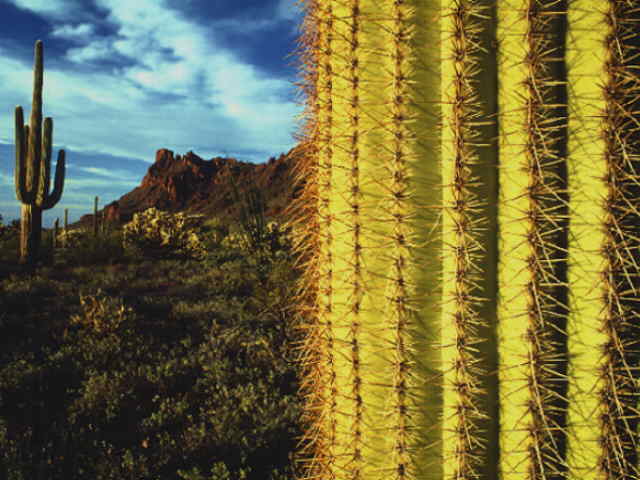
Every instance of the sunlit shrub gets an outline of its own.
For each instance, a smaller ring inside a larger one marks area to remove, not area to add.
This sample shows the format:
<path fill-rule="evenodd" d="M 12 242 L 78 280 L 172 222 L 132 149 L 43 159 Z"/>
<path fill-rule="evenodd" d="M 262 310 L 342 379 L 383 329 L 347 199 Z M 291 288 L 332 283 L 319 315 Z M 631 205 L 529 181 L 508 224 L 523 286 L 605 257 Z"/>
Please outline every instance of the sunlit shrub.
<path fill-rule="evenodd" d="M 152 207 L 143 212 L 134 214 L 133 220 L 124 226 L 122 239 L 124 248 L 140 255 L 158 259 L 185 258 L 203 259 L 206 254 L 206 248 L 195 231 L 200 219 L 190 218 L 183 213 L 173 214 L 160 211 Z"/>
<path fill-rule="evenodd" d="M 56 239 L 56 249 L 67 249 L 76 248 L 86 243 L 91 235 L 88 231 L 81 229 L 70 229 L 66 231 L 63 229 L 59 231 Z"/>
<path fill-rule="evenodd" d="M 81 325 L 92 329 L 98 333 L 111 333 L 117 330 L 122 324 L 135 316 L 133 309 L 124 305 L 121 299 L 114 299 L 104 295 L 100 288 L 95 295 L 80 295 L 80 301 L 82 309 L 82 313 L 78 315 L 72 315 L 70 321 L 71 325 Z"/>
<path fill-rule="evenodd" d="M 268 222 L 264 231 L 259 239 L 259 244 L 255 246 L 252 242 L 252 237 L 245 231 L 241 229 L 231 233 L 222 240 L 221 245 L 227 248 L 235 248 L 249 252 L 257 250 L 261 250 L 270 254 L 274 255 L 279 251 L 285 251 L 289 250 L 291 246 L 290 235 L 290 229 L 284 229 L 277 221 Z"/>

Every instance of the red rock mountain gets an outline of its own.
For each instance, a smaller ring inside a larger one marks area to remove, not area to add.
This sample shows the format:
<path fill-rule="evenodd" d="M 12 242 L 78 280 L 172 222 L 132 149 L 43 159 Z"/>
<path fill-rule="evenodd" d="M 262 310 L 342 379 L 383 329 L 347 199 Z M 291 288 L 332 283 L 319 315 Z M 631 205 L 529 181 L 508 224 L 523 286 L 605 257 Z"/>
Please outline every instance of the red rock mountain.
<path fill-rule="evenodd" d="M 160 210 L 175 213 L 203 214 L 207 217 L 217 216 L 227 221 L 239 218 L 239 207 L 234 200 L 230 176 L 233 176 L 241 197 L 248 187 L 254 185 L 258 187 L 266 202 L 266 216 L 270 219 L 278 219 L 284 207 L 301 192 L 302 184 L 294 189 L 291 173 L 292 167 L 302 154 L 300 147 L 295 147 L 286 154 L 270 158 L 267 163 L 255 164 L 239 161 L 233 158 L 216 157 L 210 160 L 204 160 L 191 151 L 182 156 L 166 149 L 161 149 L 156 152 L 156 158 L 138 187 L 99 210 L 99 216 L 121 225 L 131 220 L 134 213 L 154 207 Z M 88 214 L 81 217 L 79 221 L 69 226 L 88 226 L 92 224 L 93 214 Z"/>

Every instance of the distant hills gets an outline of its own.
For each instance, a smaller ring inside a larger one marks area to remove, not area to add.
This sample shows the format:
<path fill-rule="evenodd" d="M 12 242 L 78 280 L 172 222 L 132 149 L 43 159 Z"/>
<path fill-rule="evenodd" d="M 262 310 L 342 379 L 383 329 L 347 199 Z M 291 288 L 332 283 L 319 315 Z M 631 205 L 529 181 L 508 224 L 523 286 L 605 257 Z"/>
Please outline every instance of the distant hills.
<path fill-rule="evenodd" d="M 258 164 L 238 161 L 234 158 L 215 157 L 206 161 L 191 151 L 183 155 L 175 154 L 169 149 L 157 149 L 155 161 L 149 168 L 140 185 L 99 211 L 99 216 L 120 225 L 129 222 L 135 213 L 154 207 L 160 210 L 174 213 L 203 214 L 208 217 L 217 216 L 226 221 L 239 218 L 239 207 L 234 200 L 230 176 L 233 176 L 241 196 L 249 186 L 256 185 L 260 190 L 266 202 L 266 216 L 270 219 L 281 219 L 282 211 L 292 199 L 300 193 L 304 182 L 294 189 L 291 172 L 294 164 L 301 158 L 302 150 L 298 145 L 277 158 L 272 156 L 266 163 Z M 82 215 L 79 221 L 69 225 L 73 228 L 91 226 L 93 219 L 93 214 Z"/>

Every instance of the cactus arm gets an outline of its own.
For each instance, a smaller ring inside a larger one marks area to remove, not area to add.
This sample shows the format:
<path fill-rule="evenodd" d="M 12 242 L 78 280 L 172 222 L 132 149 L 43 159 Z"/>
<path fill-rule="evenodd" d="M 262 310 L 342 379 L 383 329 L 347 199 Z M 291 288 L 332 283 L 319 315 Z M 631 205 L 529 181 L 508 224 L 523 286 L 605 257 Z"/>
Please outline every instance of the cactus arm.
<path fill-rule="evenodd" d="M 51 209 L 54 205 L 58 203 L 62 195 L 63 191 L 65 175 L 65 151 L 61 149 L 58 153 L 53 190 L 49 196 L 45 200 L 42 206 L 43 210 Z"/>
<path fill-rule="evenodd" d="M 26 156 L 28 152 L 28 146 L 30 131 L 29 125 L 25 124 L 23 128 L 24 133 L 22 138 L 24 143 L 23 144 L 22 151 L 25 152 Z"/>
<path fill-rule="evenodd" d="M 41 150 L 41 161 L 40 176 L 36 192 L 36 204 L 41 208 L 49 194 L 50 182 L 50 172 L 52 148 L 52 131 L 53 127 L 51 117 L 46 117 L 44 123 Z"/>
<path fill-rule="evenodd" d="M 25 137 L 28 138 L 28 128 L 24 125 L 23 112 L 22 107 L 17 106 L 15 110 L 15 146 L 16 160 L 14 174 L 14 180 L 17 200 L 23 203 L 30 203 L 32 200 L 32 191 L 27 190 L 26 181 L 27 169 L 26 160 L 26 142 Z"/>

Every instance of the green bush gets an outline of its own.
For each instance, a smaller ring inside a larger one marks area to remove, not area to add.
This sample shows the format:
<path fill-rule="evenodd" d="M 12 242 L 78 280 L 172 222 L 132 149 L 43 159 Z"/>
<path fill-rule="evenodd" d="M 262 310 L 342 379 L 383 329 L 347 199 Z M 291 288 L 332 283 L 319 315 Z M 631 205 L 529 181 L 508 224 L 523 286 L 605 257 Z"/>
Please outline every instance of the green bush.
<path fill-rule="evenodd" d="M 128 478 L 145 479 L 240 479 L 255 480 L 292 478 L 291 452 L 295 451 L 299 430 L 300 403 L 297 393 L 297 371 L 292 362 L 293 354 L 282 325 L 255 299 L 230 299 L 226 291 L 210 297 L 207 316 L 187 316 L 178 321 L 175 315 L 145 315 L 145 300 L 107 296 L 101 290 L 79 293 L 76 313 L 70 316 L 63 338 L 51 344 L 51 340 L 30 344 L 28 355 L 25 348 L 0 350 L 0 478 L 20 479 L 45 478 L 49 479 L 86 478 L 105 480 Z M 10 324 L 26 328 L 24 314 L 0 323 L 0 338 L 5 338 Z M 276 285 L 266 285 L 257 296 L 266 298 Z M 52 325 L 26 317 L 39 329 Z M 280 275 L 269 280 L 284 284 Z M 243 275 L 229 271 L 229 277 Z"/>
<path fill-rule="evenodd" d="M 221 241 L 221 246 L 228 248 L 235 248 L 247 253 L 261 252 L 266 254 L 271 258 L 275 257 L 276 253 L 280 251 L 287 252 L 291 251 L 290 229 L 283 229 L 281 225 L 275 221 L 270 221 L 257 237 L 250 235 L 243 227 L 238 226 Z M 258 243 L 254 243 L 256 239 Z"/>
<path fill-rule="evenodd" d="M 0 242 L 4 242 L 10 239 L 18 237 L 20 232 L 20 220 L 15 219 L 8 224 L 4 224 L 2 216 L 0 214 Z"/>
<path fill-rule="evenodd" d="M 101 264 L 128 263 L 136 257 L 125 250 L 122 239 L 122 231 L 116 230 L 104 233 L 100 232 L 98 236 L 94 237 L 91 231 L 84 229 L 74 229 L 65 234 L 64 231 L 59 232 L 54 256 L 58 260 L 74 266 L 83 266 Z M 51 244 L 50 238 L 53 232 L 47 232 L 47 245 Z"/>

